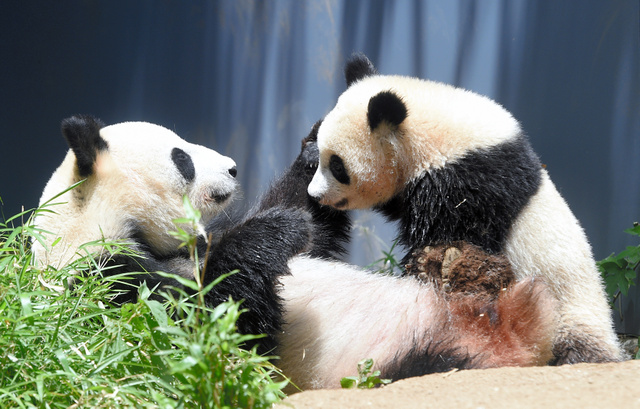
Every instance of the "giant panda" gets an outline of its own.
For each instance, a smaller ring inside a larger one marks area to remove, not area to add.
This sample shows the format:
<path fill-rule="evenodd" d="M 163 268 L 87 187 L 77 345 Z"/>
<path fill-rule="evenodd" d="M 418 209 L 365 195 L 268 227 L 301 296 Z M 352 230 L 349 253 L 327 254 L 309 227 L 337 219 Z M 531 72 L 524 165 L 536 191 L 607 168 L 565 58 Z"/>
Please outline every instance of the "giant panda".
<path fill-rule="evenodd" d="M 195 208 L 201 212 L 200 225 L 195 233 L 200 235 L 200 255 L 209 249 L 208 268 L 220 274 L 232 271 L 241 265 L 244 273 L 232 275 L 217 287 L 220 291 L 208 293 L 211 303 L 225 302 L 230 294 L 236 300 L 243 299 L 249 312 L 241 316 L 238 325 L 244 333 L 273 334 L 279 329 L 281 312 L 274 284 L 277 276 L 287 271 L 287 259 L 309 247 L 310 216 L 301 210 L 272 207 L 264 210 L 256 209 L 248 220 L 239 222 L 225 232 L 224 243 L 206 241 L 208 225 L 218 226 L 217 215 L 228 216 L 224 213 L 238 189 L 236 164 L 233 160 L 205 147 L 189 143 L 164 127 L 144 122 L 128 122 L 107 126 L 92 116 L 77 115 L 62 121 L 62 133 L 70 148 L 61 165 L 57 168 L 44 188 L 40 201 L 41 207 L 55 198 L 54 202 L 36 215 L 35 225 L 44 232 L 42 239 L 34 241 L 32 248 L 35 260 L 41 266 L 61 267 L 91 251 L 99 251 L 96 255 L 104 274 L 113 275 L 130 272 L 150 272 L 143 275 L 136 275 L 134 284 L 145 280 L 149 288 L 167 289 L 180 286 L 178 282 L 152 273 L 156 271 L 166 271 L 191 279 L 195 268 L 186 249 L 178 250 L 180 242 L 168 232 L 177 230 L 173 221 L 184 216 L 183 197 L 187 197 Z M 135 257 L 125 253 L 110 254 L 97 245 L 78 251 L 80 245 L 101 240 L 126 242 L 141 256 Z M 123 285 L 114 301 L 118 303 L 135 300 L 138 286 Z M 263 353 L 274 348 L 276 343 L 270 338 L 262 341 Z M 206 275 L 204 286 L 217 276 Z M 211 231 L 211 235 L 222 241 L 219 232 Z M 81 181 L 74 189 L 67 188 Z"/>
<path fill-rule="evenodd" d="M 187 196 L 194 207 L 202 213 L 200 230 L 231 201 L 237 188 L 235 163 L 231 158 L 225 157 L 212 150 L 186 142 L 167 129 L 145 122 L 131 122 L 107 127 L 97 118 L 79 115 L 63 120 L 62 133 L 70 148 L 65 157 L 46 185 L 40 199 L 40 207 L 54 198 L 59 204 L 50 206 L 53 213 L 41 212 L 36 215 L 36 225 L 56 233 L 48 236 L 45 242 L 36 241 L 32 247 L 35 257 L 41 265 L 58 268 L 67 264 L 80 256 L 76 251 L 80 245 L 100 238 L 119 239 L 135 238 L 141 242 L 146 242 L 157 257 L 168 258 L 176 253 L 178 240 L 167 232 L 175 230 L 173 220 L 184 216 L 183 196 Z M 83 180 L 81 184 L 57 197 L 62 191 Z M 58 237 L 61 241 L 54 245 L 52 240 Z"/>
<path fill-rule="evenodd" d="M 355 374 L 359 360 L 372 357 L 383 377 L 396 379 L 459 368 L 481 368 L 510 365 L 541 365 L 551 357 L 551 341 L 556 329 L 555 301 L 541 280 L 523 281 L 490 298 L 480 295 L 452 296 L 441 291 L 440 287 L 413 277 L 395 277 L 376 274 L 336 260 L 348 238 L 349 215 L 314 202 L 305 191 L 318 166 L 317 125 L 303 142 L 301 153 L 244 217 L 221 231 L 214 215 L 223 214 L 237 188 L 235 162 L 213 151 L 187 142 L 162 126 L 134 121 L 105 127 L 93 117 L 76 116 L 63 121 L 62 132 L 70 147 L 63 164 L 54 172 L 43 193 L 42 202 L 80 181 L 85 181 L 56 200 L 53 212 L 37 216 L 36 223 L 41 230 L 51 232 L 42 243 L 34 243 L 34 253 L 39 263 L 59 265 L 74 257 L 74 249 L 83 241 L 106 239 L 126 239 L 144 258 L 98 252 L 94 255 L 118 272 L 147 271 L 138 278 L 161 288 L 179 284 L 153 273 L 160 269 L 188 277 L 194 266 L 185 255 L 175 250 L 177 245 L 167 233 L 174 218 L 180 216 L 183 194 L 204 214 L 203 235 L 210 236 L 204 271 L 205 284 L 232 270 L 238 269 L 206 295 L 207 304 L 213 306 L 233 296 L 247 309 L 238 323 L 239 332 L 267 334 L 259 343 L 259 351 L 280 357 L 273 362 L 300 388 L 337 388 L 342 377 Z M 134 289 L 121 301 L 135 300 Z"/>
<path fill-rule="evenodd" d="M 585 233 L 544 169 L 517 121 L 500 105 L 486 97 L 445 84 L 404 76 L 380 75 L 365 55 L 355 53 L 345 66 L 347 87 L 318 129 L 319 166 L 308 188 L 309 194 L 320 202 L 342 210 L 372 208 L 399 223 L 399 241 L 413 253 L 427 246 L 463 240 L 478 246 L 490 253 L 506 255 L 519 281 L 534 276 L 545 277 L 560 304 L 561 324 L 554 343 L 554 364 L 617 361 L 621 356 L 603 286 Z"/>

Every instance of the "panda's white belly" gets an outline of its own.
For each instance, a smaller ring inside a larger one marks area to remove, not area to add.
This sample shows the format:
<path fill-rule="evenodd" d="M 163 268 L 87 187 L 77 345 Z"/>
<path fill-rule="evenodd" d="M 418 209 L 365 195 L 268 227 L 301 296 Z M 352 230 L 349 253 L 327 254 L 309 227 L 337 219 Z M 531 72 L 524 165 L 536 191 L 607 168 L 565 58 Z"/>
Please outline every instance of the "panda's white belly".
<path fill-rule="evenodd" d="M 286 308 L 283 332 L 279 339 L 280 348 L 278 354 L 282 359 L 276 363 L 296 385 L 304 389 L 338 387 L 341 377 L 357 375 L 357 361 L 371 357 L 379 364 L 387 363 L 399 354 L 403 355 L 423 337 L 425 329 L 430 328 L 432 323 L 440 318 L 442 308 L 436 308 L 437 299 L 432 288 L 413 279 L 401 279 L 372 273 L 341 263 L 296 256 L 289 264 L 292 274 L 282 278 L 283 290 L 281 294 Z"/>

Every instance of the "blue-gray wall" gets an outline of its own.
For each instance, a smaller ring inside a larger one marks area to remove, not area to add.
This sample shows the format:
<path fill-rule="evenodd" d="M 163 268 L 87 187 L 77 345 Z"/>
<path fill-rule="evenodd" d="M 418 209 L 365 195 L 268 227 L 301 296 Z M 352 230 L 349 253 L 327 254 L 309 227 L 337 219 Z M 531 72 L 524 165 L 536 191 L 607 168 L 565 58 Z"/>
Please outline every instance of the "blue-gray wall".
<path fill-rule="evenodd" d="M 401 0 L 168 1 L 7 1 L 0 2 L 0 134 L 2 150 L 0 189 L 5 217 L 36 205 L 41 189 L 66 150 L 58 128 L 61 119 L 75 113 L 92 113 L 108 123 L 142 119 L 168 126 L 189 141 L 204 144 L 236 159 L 246 198 L 252 201 L 273 177 L 292 161 L 311 125 L 328 111 L 344 87 L 341 66 L 352 51 L 365 51 L 383 73 L 414 75 L 455 84 L 493 97 L 510 110 L 522 123 L 555 182 L 583 224 L 599 259 L 634 242 L 621 231 L 640 219 L 640 93 L 639 2 L 635 0 L 588 0 L 574 1 L 530 0 Z M 352 261 L 365 265 L 378 257 L 394 236 L 394 229 L 368 213 L 360 213 Z M 638 292 L 622 306 L 627 310 L 621 330 L 640 332 Z"/>

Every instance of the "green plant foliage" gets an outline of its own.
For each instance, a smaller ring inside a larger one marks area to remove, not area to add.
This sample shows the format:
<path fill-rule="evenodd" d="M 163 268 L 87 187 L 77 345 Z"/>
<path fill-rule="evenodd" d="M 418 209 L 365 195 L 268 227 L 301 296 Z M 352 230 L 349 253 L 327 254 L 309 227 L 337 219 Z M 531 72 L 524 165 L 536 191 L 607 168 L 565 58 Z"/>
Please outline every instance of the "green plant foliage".
<path fill-rule="evenodd" d="M 347 389 L 353 388 L 366 389 L 370 389 L 383 384 L 387 384 L 392 381 L 389 379 L 379 379 L 380 371 L 376 371 L 372 372 L 372 370 L 374 363 L 373 359 L 364 359 L 358 363 L 358 376 L 346 377 L 342 378 L 340 382 L 342 388 Z"/>
<path fill-rule="evenodd" d="M 638 266 L 640 265 L 640 244 L 636 246 L 629 246 L 624 250 L 617 254 L 613 254 L 597 263 L 600 270 L 606 286 L 606 290 L 613 303 L 621 295 L 626 296 L 630 287 L 636 284 Z M 632 228 L 626 230 L 624 232 L 640 237 L 640 225 L 636 222 Z"/>
<path fill-rule="evenodd" d="M 396 257 L 394 253 L 396 247 L 398 243 L 396 239 L 388 251 L 382 251 L 383 257 L 370 264 L 367 268 L 371 269 L 379 273 L 384 274 L 393 275 L 398 273 L 403 270 L 403 269 Z"/>
<path fill-rule="evenodd" d="M 95 279 L 103 271 L 93 258 L 85 257 L 59 270 L 38 268 L 33 264 L 29 243 L 43 234 L 32 226 L 31 219 L 15 228 L 12 223 L 30 215 L 26 211 L 0 224 L 0 360 L 0 407 L 33 408 L 112 408 L 117 407 L 166 408 L 266 408 L 283 397 L 284 382 L 275 382 L 276 369 L 254 350 L 242 350 L 242 343 L 254 337 L 236 333 L 236 322 L 242 311 L 238 302 L 230 300 L 210 309 L 200 303 L 202 294 L 195 299 L 179 292 L 165 295 L 166 302 L 162 303 L 150 298 L 151 291 L 142 285 L 137 303 L 114 306 L 108 302 L 115 295 L 108 285 L 111 280 L 121 280 L 123 276 Z M 130 251 L 123 243 L 101 241 L 109 252 Z M 212 286 L 203 289 L 196 287 L 204 292 L 211 291 Z M 89 271 L 79 276 L 77 271 Z"/>

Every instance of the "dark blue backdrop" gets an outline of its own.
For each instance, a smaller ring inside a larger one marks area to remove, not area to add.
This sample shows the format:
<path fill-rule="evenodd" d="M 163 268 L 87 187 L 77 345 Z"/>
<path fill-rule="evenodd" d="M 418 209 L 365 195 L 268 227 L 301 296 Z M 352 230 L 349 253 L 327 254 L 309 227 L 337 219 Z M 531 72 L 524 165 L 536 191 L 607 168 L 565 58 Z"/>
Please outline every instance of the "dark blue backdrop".
<path fill-rule="evenodd" d="M 189 141 L 204 144 L 236 159 L 247 200 L 253 200 L 273 176 L 291 162 L 310 126 L 330 109 L 343 88 L 342 65 L 352 51 L 365 51 L 383 73 L 413 75 L 453 83 L 493 97 L 508 108 L 522 123 L 555 182 L 583 224 L 599 259 L 633 241 L 621 231 L 640 218 L 640 89 L 639 6 L 638 0 L 583 0 L 579 2 L 526 0 L 421 0 L 206 1 L 1 1 L 0 5 L 0 136 L 2 140 L 0 191 L 6 217 L 19 211 L 21 206 L 34 207 L 48 177 L 67 150 L 59 133 L 59 120 L 75 113 L 93 113 L 108 123 L 142 119 L 168 126 Z M 359 214 L 352 261 L 364 265 L 379 257 L 395 234 L 392 228 L 367 212 Z M 640 326 L 637 290 L 625 303 L 625 322 Z"/>

